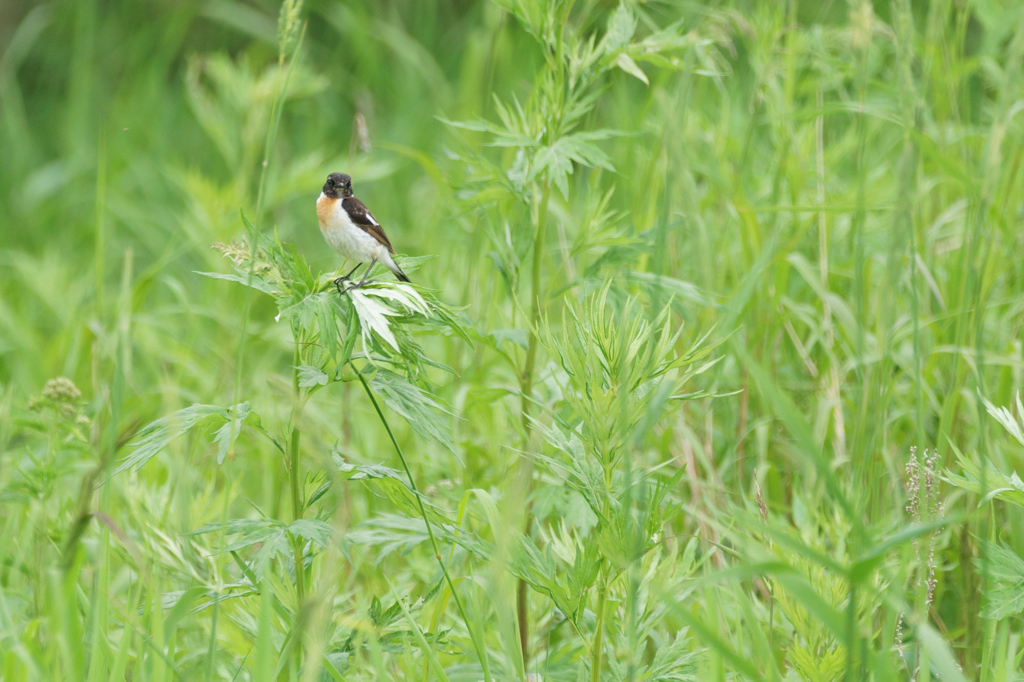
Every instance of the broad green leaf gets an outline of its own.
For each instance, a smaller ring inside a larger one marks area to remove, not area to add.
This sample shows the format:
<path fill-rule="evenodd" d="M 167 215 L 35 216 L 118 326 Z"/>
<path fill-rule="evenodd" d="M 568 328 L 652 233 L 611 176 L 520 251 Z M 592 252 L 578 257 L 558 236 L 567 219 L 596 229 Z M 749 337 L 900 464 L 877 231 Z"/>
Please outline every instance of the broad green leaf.
<path fill-rule="evenodd" d="M 967 681 L 947 642 L 937 630 L 926 621 L 919 624 L 916 631 L 918 640 L 927 648 L 932 671 L 942 682 L 967 682 Z"/>

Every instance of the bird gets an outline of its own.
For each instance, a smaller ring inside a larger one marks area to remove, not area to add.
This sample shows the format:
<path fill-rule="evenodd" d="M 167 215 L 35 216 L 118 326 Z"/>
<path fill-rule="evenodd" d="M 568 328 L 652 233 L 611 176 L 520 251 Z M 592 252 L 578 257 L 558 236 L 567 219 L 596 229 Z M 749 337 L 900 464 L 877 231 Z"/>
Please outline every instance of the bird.
<path fill-rule="evenodd" d="M 341 284 L 348 281 L 361 265 L 370 263 L 360 283 L 347 287 L 346 292 L 364 285 L 375 263 L 382 262 L 402 283 L 410 281 L 394 259 L 395 252 L 382 227 L 363 203 L 353 195 L 351 176 L 333 171 L 328 176 L 317 202 L 317 214 L 321 232 L 328 245 L 337 253 L 346 259 L 357 261 L 356 266 L 346 275 L 333 280 L 339 292 L 343 294 Z"/>

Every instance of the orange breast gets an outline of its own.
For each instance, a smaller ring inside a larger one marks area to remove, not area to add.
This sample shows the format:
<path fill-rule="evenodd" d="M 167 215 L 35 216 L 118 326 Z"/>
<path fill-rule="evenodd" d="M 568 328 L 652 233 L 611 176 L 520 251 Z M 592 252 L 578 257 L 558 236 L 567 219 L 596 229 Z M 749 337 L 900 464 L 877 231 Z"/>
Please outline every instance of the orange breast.
<path fill-rule="evenodd" d="M 317 212 L 318 218 L 321 228 L 328 226 L 331 222 L 330 218 L 335 210 L 340 199 L 336 198 L 332 198 L 325 196 L 320 196 L 317 201 Z"/>

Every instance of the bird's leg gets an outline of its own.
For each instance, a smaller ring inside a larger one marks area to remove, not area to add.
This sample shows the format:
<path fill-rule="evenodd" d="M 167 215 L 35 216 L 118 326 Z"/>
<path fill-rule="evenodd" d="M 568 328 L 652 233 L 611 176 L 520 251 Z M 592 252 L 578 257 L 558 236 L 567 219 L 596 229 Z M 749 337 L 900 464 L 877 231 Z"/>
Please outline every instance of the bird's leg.
<path fill-rule="evenodd" d="M 347 274 L 341 277 L 335 278 L 334 283 L 340 295 L 342 292 L 341 286 L 342 283 L 348 281 L 358 268 L 363 264 L 357 263 L 355 267 Z"/>
<path fill-rule="evenodd" d="M 370 263 L 367 268 L 360 282 L 356 284 L 350 286 L 345 289 L 346 292 L 362 287 L 363 285 L 367 283 L 367 278 L 372 270 L 378 259 L 374 258 Z M 374 280 L 370 280 L 371 282 Z"/>

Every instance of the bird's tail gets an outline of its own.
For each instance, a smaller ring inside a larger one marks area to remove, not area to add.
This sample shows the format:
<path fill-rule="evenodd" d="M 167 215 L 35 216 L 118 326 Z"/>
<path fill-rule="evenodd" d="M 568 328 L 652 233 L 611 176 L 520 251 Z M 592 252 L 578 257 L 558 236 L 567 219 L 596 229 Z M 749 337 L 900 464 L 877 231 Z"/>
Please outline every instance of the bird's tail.
<path fill-rule="evenodd" d="M 389 257 L 385 263 L 399 281 L 408 283 L 410 280 L 397 263 L 393 257 Z"/>

